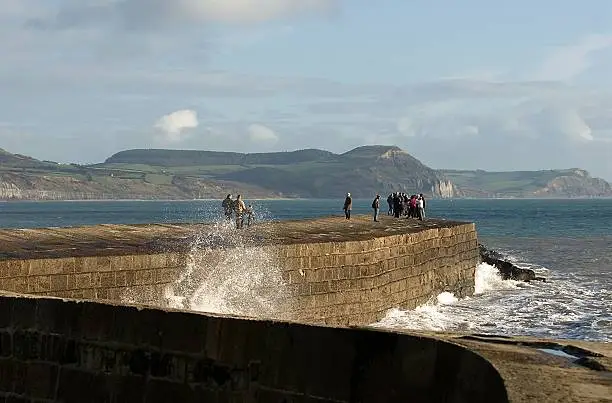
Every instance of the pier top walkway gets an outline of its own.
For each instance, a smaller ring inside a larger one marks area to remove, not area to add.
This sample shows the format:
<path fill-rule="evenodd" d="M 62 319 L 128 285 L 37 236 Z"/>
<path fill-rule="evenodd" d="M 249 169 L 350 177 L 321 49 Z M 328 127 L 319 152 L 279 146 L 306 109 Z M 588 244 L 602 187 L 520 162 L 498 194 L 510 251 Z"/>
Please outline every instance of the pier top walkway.
<path fill-rule="evenodd" d="M 448 228 L 464 225 L 474 225 L 465 222 L 431 219 L 422 222 L 415 219 L 399 218 L 381 216 L 379 222 L 373 222 L 371 216 L 356 216 L 347 221 L 344 217 L 331 217 L 288 221 L 262 222 L 239 230 L 233 229 L 233 223 L 197 224 L 146 224 L 128 225 L 104 224 L 92 226 L 61 228 L 17 229 L 0 229 L 0 260 L 13 259 L 33 259 L 90 256 L 120 255 L 154 253 L 173 251 L 178 252 L 188 250 L 196 239 L 211 246 L 224 246 L 231 243 L 233 238 L 239 238 L 243 244 L 262 245 L 303 244 L 321 242 L 340 242 L 370 239 L 392 235 L 413 233 L 435 228 Z"/>

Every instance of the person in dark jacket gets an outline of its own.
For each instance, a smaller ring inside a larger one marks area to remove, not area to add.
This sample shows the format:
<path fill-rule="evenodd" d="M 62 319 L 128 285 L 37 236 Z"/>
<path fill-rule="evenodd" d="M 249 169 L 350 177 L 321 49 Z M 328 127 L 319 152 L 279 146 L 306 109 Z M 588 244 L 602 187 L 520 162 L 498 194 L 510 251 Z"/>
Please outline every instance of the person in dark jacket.
<path fill-rule="evenodd" d="M 399 218 L 401 214 L 401 201 L 399 192 L 394 194 L 393 203 L 393 209 L 394 217 Z"/>
<path fill-rule="evenodd" d="M 389 194 L 387 198 L 388 207 L 388 211 L 387 215 L 393 215 L 393 194 Z"/>
<path fill-rule="evenodd" d="M 372 207 L 374 211 L 374 222 L 378 222 L 378 218 L 380 207 L 380 196 L 381 195 L 377 194 L 372 203 Z"/>
<path fill-rule="evenodd" d="M 225 217 L 227 221 L 230 221 L 232 217 L 233 205 L 234 201 L 232 199 L 232 195 L 228 194 L 222 203 L 222 209 L 223 207 Z"/>
<path fill-rule="evenodd" d="M 345 217 L 348 221 L 350 219 L 352 207 L 352 201 L 351 194 L 349 193 L 347 193 L 344 204 L 343 209 L 345 213 Z"/>

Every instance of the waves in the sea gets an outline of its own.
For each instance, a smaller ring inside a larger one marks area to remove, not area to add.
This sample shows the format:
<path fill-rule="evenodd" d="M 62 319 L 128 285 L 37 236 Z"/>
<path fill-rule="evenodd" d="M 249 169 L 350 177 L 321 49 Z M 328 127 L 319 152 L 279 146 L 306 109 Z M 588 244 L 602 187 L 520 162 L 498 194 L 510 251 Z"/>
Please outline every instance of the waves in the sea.
<path fill-rule="evenodd" d="M 612 314 L 609 309 L 612 292 L 604 287 L 585 286 L 584 282 L 554 273 L 549 273 L 549 282 L 535 282 L 527 283 L 510 280 L 502 280 L 496 268 L 482 262 L 476 269 L 475 292 L 473 296 L 460 299 L 449 293 L 445 292 L 421 306 L 409 311 L 394 309 L 388 312 L 385 318 L 372 326 L 380 327 L 440 331 L 474 332 L 492 334 L 530 335 L 534 336 L 608 341 L 612 340 Z M 531 266 L 542 274 L 545 268 Z"/>

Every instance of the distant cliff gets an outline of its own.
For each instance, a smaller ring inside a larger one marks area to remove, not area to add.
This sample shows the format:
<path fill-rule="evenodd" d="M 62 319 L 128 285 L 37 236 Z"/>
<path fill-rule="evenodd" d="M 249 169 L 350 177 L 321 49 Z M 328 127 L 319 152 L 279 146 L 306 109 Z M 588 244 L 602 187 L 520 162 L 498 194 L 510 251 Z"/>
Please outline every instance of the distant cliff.
<path fill-rule="evenodd" d="M 568 197 L 572 198 L 579 197 L 612 197 L 612 185 L 603 179 L 591 177 L 589 173 L 582 169 L 574 168 L 563 170 L 522 171 L 502 172 L 447 170 L 441 171 L 456 184 L 456 192 L 458 196 L 467 197 L 516 197 L 520 198 L 529 197 Z"/>

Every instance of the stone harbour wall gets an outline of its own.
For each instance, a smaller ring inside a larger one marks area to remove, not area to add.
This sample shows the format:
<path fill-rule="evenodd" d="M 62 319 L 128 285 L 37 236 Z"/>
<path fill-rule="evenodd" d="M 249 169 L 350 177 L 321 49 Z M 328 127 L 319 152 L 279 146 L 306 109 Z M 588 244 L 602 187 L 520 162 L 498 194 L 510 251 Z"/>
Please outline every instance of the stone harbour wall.
<path fill-rule="evenodd" d="M 360 325 L 372 323 L 382 318 L 387 311 L 393 308 L 413 309 L 441 293 L 447 291 L 461 297 L 473 294 L 475 269 L 479 260 L 477 237 L 474 224 L 466 224 L 447 228 L 435 228 L 413 233 L 376 238 L 371 240 L 336 243 L 297 244 L 282 247 L 279 252 L 280 267 L 284 268 L 283 277 L 295 298 L 289 308 L 292 317 L 303 322 L 336 325 Z"/>
<path fill-rule="evenodd" d="M 138 300 L 138 302 L 157 305 L 161 303 L 164 289 L 177 278 L 178 274 L 185 266 L 185 255 L 180 253 L 163 253 L 159 254 L 144 254 L 113 256 L 96 256 L 10 260 L 0 260 L 0 290 L 18 293 L 80 299 L 121 301 Z"/>
<path fill-rule="evenodd" d="M 270 282 L 267 294 L 279 296 L 275 310 L 251 314 L 270 318 L 297 320 L 302 322 L 345 326 L 369 324 L 381 319 L 388 310 L 394 308 L 412 309 L 445 291 L 452 292 L 458 297 L 472 294 L 474 290 L 474 273 L 479 257 L 476 231 L 474 224 L 457 224 L 450 227 L 422 229 L 418 231 L 358 240 L 291 243 L 276 245 L 251 245 L 246 247 L 246 255 L 267 256 L 264 262 L 246 262 L 243 270 L 261 270 L 253 265 L 274 265 L 281 283 Z M 182 250 L 163 253 L 155 253 L 47 258 L 9 259 L 0 260 L 0 290 L 18 293 L 78 299 L 120 301 L 167 307 L 169 303 L 166 297 L 169 289 L 175 294 L 187 296 L 203 282 L 212 270 L 223 271 L 223 257 L 234 252 L 229 248 L 203 247 L 194 254 L 200 256 L 189 287 L 179 287 L 179 279 L 186 274 L 188 263 L 194 264 L 193 250 Z M 228 313 L 248 314 L 252 313 L 239 311 Z M 234 281 L 246 281 L 239 276 Z"/>
<path fill-rule="evenodd" d="M 3 295 L 0 299 L 0 401 L 49 403 L 126 402 L 160 403 L 177 402 L 440 402 L 508 402 L 502 378 L 490 363 L 472 351 L 455 344 L 430 338 L 369 330 L 331 328 L 292 323 L 279 323 L 156 309 L 54 299 Z"/>

